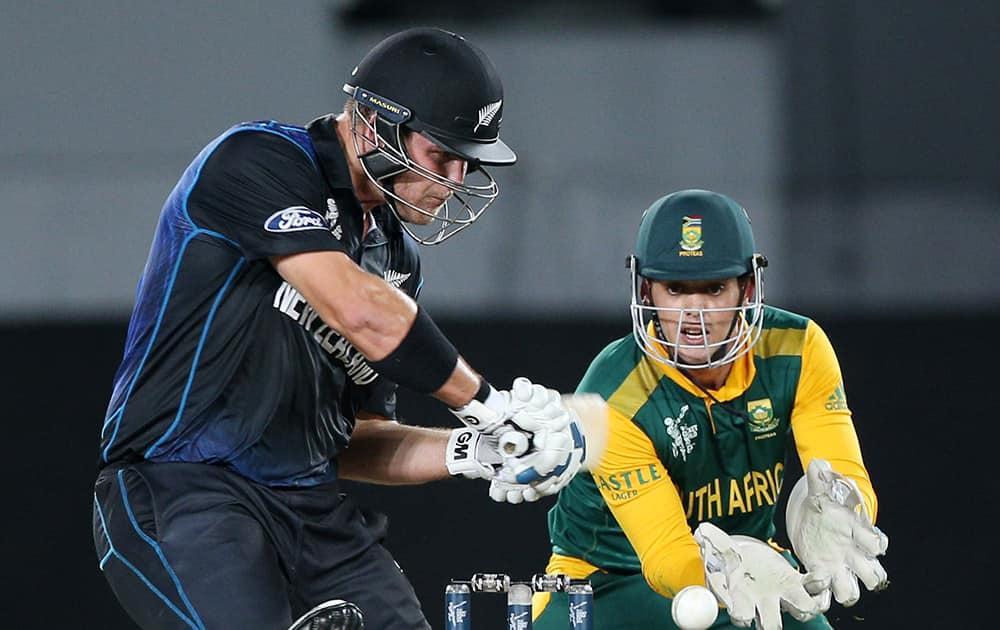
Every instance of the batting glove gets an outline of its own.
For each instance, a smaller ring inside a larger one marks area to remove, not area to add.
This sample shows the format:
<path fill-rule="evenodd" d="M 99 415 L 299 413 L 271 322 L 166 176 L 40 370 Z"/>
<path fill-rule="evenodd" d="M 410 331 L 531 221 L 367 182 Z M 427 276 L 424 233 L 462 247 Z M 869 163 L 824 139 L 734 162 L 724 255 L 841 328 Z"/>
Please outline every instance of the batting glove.
<path fill-rule="evenodd" d="M 543 496 L 529 484 L 521 484 L 504 482 L 494 478 L 489 485 L 489 494 L 490 498 L 497 502 L 504 503 L 519 504 L 523 502 L 535 502 Z"/>
<path fill-rule="evenodd" d="M 707 586 L 726 607 L 733 624 L 739 627 L 748 627 L 755 622 L 757 630 L 782 630 L 781 611 L 786 611 L 800 621 L 808 621 L 821 612 L 821 603 L 807 592 L 803 585 L 803 575 L 796 570 L 774 549 L 762 541 L 748 536 L 729 535 L 708 521 L 699 524 L 694 533 L 704 564 Z"/>
<path fill-rule="evenodd" d="M 494 501 L 512 503 L 533 502 L 545 496 L 555 495 L 570 482 L 580 469 L 585 456 L 585 440 L 574 420 L 567 429 L 571 444 L 556 448 L 549 443 L 557 440 L 551 434 L 545 433 L 536 434 L 536 443 L 543 443 L 543 449 L 517 457 L 504 456 L 504 462 L 490 486 L 489 494 Z M 559 453 L 562 459 L 561 463 L 549 472 L 540 472 L 537 461 L 543 457 L 547 457 L 553 453 Z"/>
<path fill-rule="evenodd" d="M 461 420 L 463 424 L 482 433 L 493 434 L 502 429 L 508 431 L 511 427 L 505 424 L 513 412 L 510 406 L 508 393 L 499 391 L 487 384 L 488 390 L 485 399 L 481 401 L 475 398 L 462 407 L 449 409 L 453 414 Z"/>
<path fill-rule="evenodd" d="M 476 398 L 462 407 L 450 409 L 466 426 L 487 434 L 497 435 L 514 430 L 519 432 L 530 440 L 535 431 L 545 428 L 557 428 L 553 425 L 559 421 L 567 422 L 558 392 L 533 383 L 525 377 L 517 377 L 509 391 L 498 391 L 486 383 L 487 393 L 482 401 Z"/>
<path fill-rule="evenodd" d="M 854 481 L 833 470 L 828 461 L 814 458 L 808 465 L 805 475 L 799 479 L 790 494 L 786 510 L 786 526 L 794 552 L 807 571 L 806 588 L 813 593 L 825 593 L 828 603 L 831 590 L 834 599 L 845 606 L 852 606 L 860 599 L 859 577 L 869 591 L 880 590 L 888 585 L 887 573 L 877 558 L 886 552 L 889 538 L 870 522 L 859 488 Z"/>
<path fill-rule="evenodd" d="M 574 460 L 562 472 L 531 483 L 511 483 L 496 479 L 492 479 L 489 490 L 489 495 L 494 501 L 514 504 L 536 501 L 543 497 L 556 494 L 571 481 L 580 468 L 580 460 Z"/>
<path fill-rule="evenodd" d="M 500 436 L 503 461 L 497 475 L 498 479 L 507 483 L 530 484 L 545 496 L 556 492 L 573 478 L 580 468 L 585 455 L 585 440 L 577 422 L 571 414 L 569 424 L 557 429 L 544 429 L 534 432 L 530 448 L 524 455 L 510 456 L 504 446 L 504 435 Z"/>
<path fill-rule="evenodd" d="M 486 435 L 470 428 L 460 428 L 452 430 L 449 438 L 446 454 L 446 464 L 450 475 L 462 475 L 471 479 L 494 479 L 503 459 L 498 450 L 498 437 Z"/>
<path fill-rule="evenodd" d="M 491 388 L 485 402 L 475 400 L 453 412 L 468 426 L 498 440 L 501 448 L 502 464 L 494 468 L 495 478 L 509 485 L 532 485 L 532 490 L 509 489 L 511 495 L 518 494 L 526 500 L 535 500 L 539 497 L 555 493 L 571 479 L 579 469 L 585 454 L 584 437 L 577 414 L 565 406 L 559 393 L 521 377 L 514 380 L 511 390 L 499 392 Z M 457 457 L 455 449 L 449 448 L 449 457 Z M 487 464 L 494 465 L 492 458 Z M 489 445 L 495 445 L 491 438 Z M 500 490 L 494 490 L 499 497 Z"/>

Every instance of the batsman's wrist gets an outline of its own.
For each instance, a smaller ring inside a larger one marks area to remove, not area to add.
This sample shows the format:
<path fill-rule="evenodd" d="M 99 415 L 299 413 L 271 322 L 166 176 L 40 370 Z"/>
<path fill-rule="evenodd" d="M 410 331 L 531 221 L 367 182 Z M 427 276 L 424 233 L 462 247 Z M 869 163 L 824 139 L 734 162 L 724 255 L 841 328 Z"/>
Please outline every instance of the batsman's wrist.
<path fill-rule="evenodd" d="M 480 478 L 489 479 L 494 478 L 495 468 L 502 461 L 498 452 L 489 448 L 488 442 L 489 438 L 474 429 L 465 427 L 452 430 L 447 444 L 445 462 L 450 475 L 476 479 Z"/>
<path fill-rule="evenodd" d="M 476 441 L 474 429 L 465 428 L 451 430 L 446 449 L 446 465 L 450 474 L 454 476 L 463 475 L 470 471 L 474 466 Z"/>
<path fill-rule="evenodd" d="M 496 391 L 485 378 L 481 377 L 480 378 L 479 388 L 473 398 L 475 400 L 485 404 L 488 400 L 491 394 Z"/>
<path fill-rule="evenodd" d="M 489 384 L 485 379 L 481 379 L 480 387 L 476 395 L 469 403 L 457 408 L 451 408 L 452 413 L 458 417 L 466 426 L 488 434 L 503 424 L 508 405 L 503 395 Z"/>

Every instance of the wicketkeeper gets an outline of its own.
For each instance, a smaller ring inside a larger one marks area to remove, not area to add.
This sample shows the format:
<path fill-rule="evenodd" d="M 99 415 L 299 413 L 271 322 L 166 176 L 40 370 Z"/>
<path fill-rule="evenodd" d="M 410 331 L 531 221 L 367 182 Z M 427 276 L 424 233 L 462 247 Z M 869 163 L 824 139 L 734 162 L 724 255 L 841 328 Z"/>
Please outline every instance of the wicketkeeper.
<path fill-rule="evenodd" d="M 862 456 L 834 349 L 818 324 L 806 317 L 764 304 L 762 274 L 767 260 L 757 251 L 747 212 L 730 197 L 705 190 L 682 190 L 655 201 L 642 216 L 634 255 L 629 260 L 632 282 L 632 334 L 609 344 L 593 361 L 576 391 L 600 393 L 611 409 L 607 451 L 599 464 L 570 481 L 547 516 L 553 553 L 544 572 L 590 579 L 594 589 L 595 627 L 607 630 L 634 628 L 673 628 L 670 599 L 687 585 L 708 585 L 722 608 L 713 629 L 755 625 L 760 630 L 830 628 L 824 614 L 833 600 L 850 607 L 860 596 L 859 579 L 869 591 L 885 587 L 888 579 L 879 559 L 889 541 L 874 525 L 878 503 Z M 774 544 L 776 505 L 784 478 L 786 458 L 793 448 L 807 472 L 790 495 L 786 523 L 794 555 Z M 546 593 L 535 596 L 535 630 L 556 630 L 566 622 L 566 596 Z"/>

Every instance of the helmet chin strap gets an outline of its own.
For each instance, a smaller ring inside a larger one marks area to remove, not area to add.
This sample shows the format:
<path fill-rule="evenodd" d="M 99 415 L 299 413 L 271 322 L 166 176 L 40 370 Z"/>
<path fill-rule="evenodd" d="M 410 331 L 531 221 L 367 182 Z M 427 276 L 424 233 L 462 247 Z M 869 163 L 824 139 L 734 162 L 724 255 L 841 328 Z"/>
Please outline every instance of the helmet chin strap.
<path fill-rule="evenodd" d="M 406 152 L 402 142 L 402 136 L 400 126 L 377 115 L 373 115 L 373 122 L 367 122 L 366 126 L 374 133 L 375 137 L 367 141 L 376 147 L 358 156 L 368 177 L 380 188 L 384 195 L 386 203 L 398 216 L 398 212 L 393 184 L 394 177 L 409 170 L 404 160 L 391 158 L 385 151 L 378 147 L 378 141 L 383 140 L 394 151 L 406 157 Z M 401 219 L 399 224 L 416 239 L 417 237 L 407 227 Z M 353 114 L 355 121 L 360 115 L 357 106 Z M 355 150 L 358 150 L 357 136 L 355 136 Z M 352 126 L 357 125 L 352 120 Z"/>
<path fill-rule="evenodd" d="M 391 158 L 382 150 L 376 147 L 358 157 L 372 178 L 376 180 L 391 191 L 391 181 L 386 181 L 399 174 L 408 170 L 405 164 Z M 371 142 L 376 145 L 381 137 L 391 139 L 388 143 L 395 151 L 405 155 L 405 151 L 400 142 L 399 129 L 398 125 L 385 120 L 379 116 L 375 116 L 375 122 L 374 129 L 376 137 Z"/>
<path fill-rule="evenodd" d="M 730 339 L 739 322 L 740 314 L 740 310 L 735 310 L 728 330 L 724 338 Z M 738 282 L 741 299 L 745 308 L 746 296 L 746 288 L 749 280 L 744 275 Z M 714 362 L 722 358 L 728 350 L 729 344 L 721 347 L 714 352 L 710 358 L 710 362 Z M 735 343 L 735 339 L 730 343 Z"/>

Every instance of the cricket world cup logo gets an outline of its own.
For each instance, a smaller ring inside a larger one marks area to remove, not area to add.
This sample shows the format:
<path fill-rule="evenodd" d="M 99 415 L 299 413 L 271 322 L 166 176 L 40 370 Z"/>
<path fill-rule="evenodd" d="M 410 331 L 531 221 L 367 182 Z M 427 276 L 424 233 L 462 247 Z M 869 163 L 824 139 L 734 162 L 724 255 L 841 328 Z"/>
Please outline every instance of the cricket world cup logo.
<path fill-rule="evenodd" d="M 458 602 L 449 602 L 447 614 L 449 623 L 456 625 L 464 624 L 468 615 L 467 602 L 463 601 Z"/>
<path fill-rule="evenodd" d="M 686 404 L 681 407 L 677 419 L 667 416 L 663 420 L 667 434 L 672 438 L 671 449 L 674 457 L 679 457 L 686 462 L 687 457 L 693 450 L 695 446 L 695 441 L 698 436 L 698 426 L 695 424 L 683 424 L 684 419 L 690 409 L 689 405 Z"/>
<path fill-rule="evenodd" d="M 587 628 L 590 606 L 587 602 L 570 603 L 569 613 L 570 629 Z"/>
<path fill-rule="evenodd" d="M 509 616 L 508 628 L 511 630 L 528 630 L 529 626 L 528 617 L 530 613 L 528 612 L 515 613 L 511 612 Z"/>

